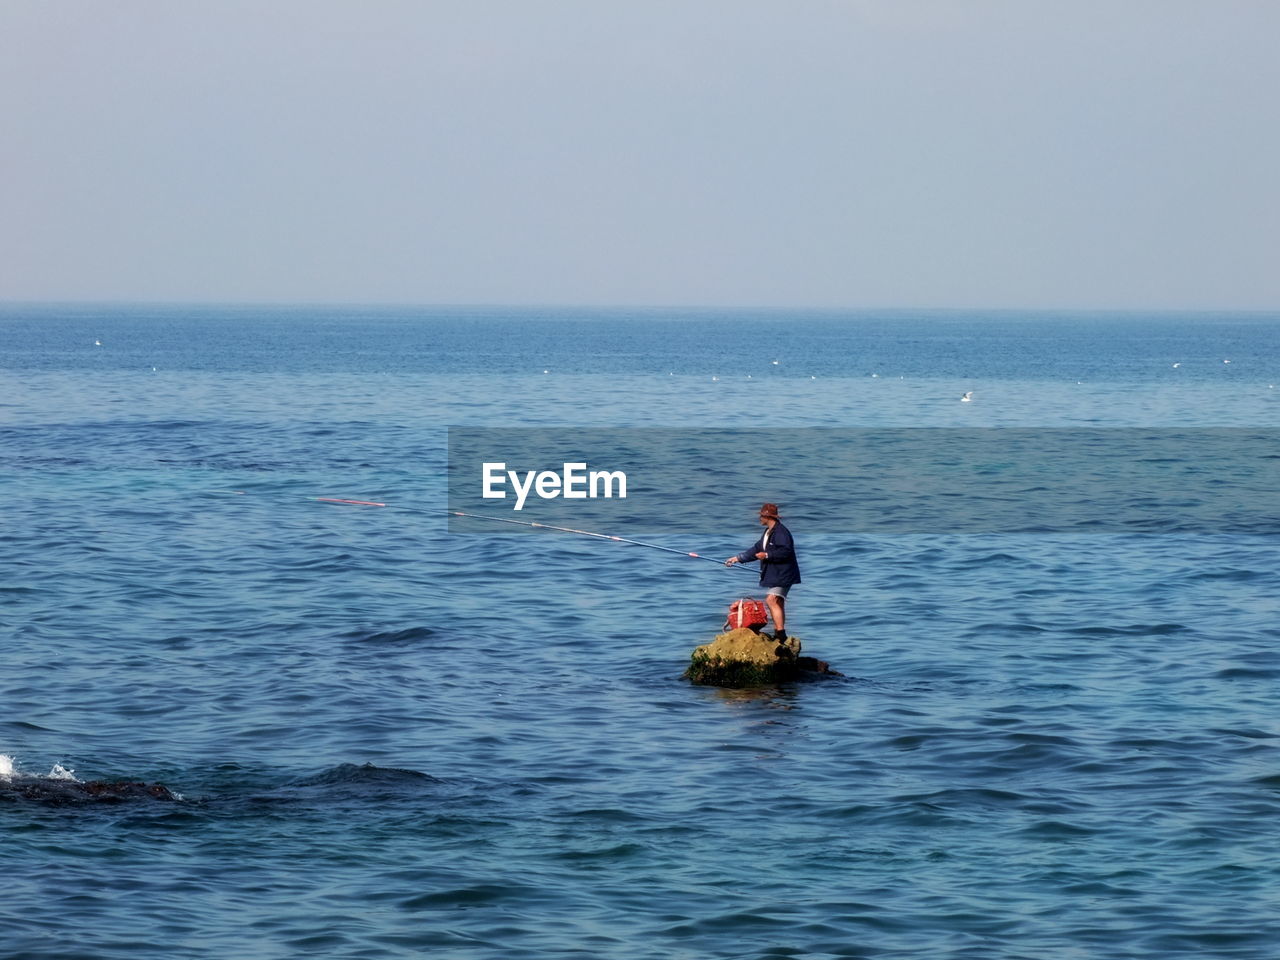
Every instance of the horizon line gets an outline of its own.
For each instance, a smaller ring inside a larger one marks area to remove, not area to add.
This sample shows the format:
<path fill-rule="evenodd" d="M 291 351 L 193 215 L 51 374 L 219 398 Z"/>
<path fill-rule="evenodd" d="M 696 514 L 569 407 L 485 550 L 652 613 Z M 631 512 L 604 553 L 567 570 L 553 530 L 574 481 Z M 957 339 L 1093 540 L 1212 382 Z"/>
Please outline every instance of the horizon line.
<path fill-rule="evenodd" d="M 923 312 L 956 313 L 980 311 L 1041 314 L 1054 313 L 1096 314 L 1160 313 L 1165 314 L 1207 313 L 1230 314 L 1280 314 L 1280 307 L 1167 306 L 1028 306 L 966 305 L 962 306 L 912 305 L 748 304 L 702 303 L 509 302 L 386 300 L 189 299 L 60 298 L 0 298 L 0 307 L 74 307 L 97 306 L 143 307 L 339 308 L 453 310 L 708 311 L 742 311 L 760 313 L 811 311 L 858 314 Z"/>

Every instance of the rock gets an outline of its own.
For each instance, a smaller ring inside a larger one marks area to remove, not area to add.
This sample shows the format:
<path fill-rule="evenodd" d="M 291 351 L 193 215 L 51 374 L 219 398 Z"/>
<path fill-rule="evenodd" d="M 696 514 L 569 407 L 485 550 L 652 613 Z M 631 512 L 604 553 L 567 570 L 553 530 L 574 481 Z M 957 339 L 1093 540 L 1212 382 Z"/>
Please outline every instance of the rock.
<path fill-rule="evenodd" d="M 793 636 L 781 642 L 748 628 L 739 628 L 719 635 L 711 643 L 695 648 L 685 676 L 696 684 L 736 687 L 762 685 L 810 678 L 823 675 L 840 676 L 828 664 L 811 657 L 800 657 L 801 641 Z"/>
<path fill-rule="evenodd" d="M 131 782 L 80 781 L 50 778 L 33 778 L 11 779 L 0 781 L 0 799 L 21 799 L 56 805 L 96 802 L 116 803 L 131 800 L 150 800 L 175 801 L 180 799 L 166 787 L 157 783 Z"/>

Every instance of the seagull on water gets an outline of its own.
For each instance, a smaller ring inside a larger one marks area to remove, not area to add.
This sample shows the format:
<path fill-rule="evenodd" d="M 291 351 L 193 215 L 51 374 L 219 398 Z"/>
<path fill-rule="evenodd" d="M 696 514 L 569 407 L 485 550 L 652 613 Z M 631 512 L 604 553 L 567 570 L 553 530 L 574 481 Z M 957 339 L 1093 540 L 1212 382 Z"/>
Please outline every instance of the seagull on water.
<path fill-rule="evenodd" d="M 968 391 L 960 398 L 961 402 L 971 402 L 973 397 L 972 391 Z"/>
<path fill-rule="evenodd" d="M 1176 362 L 1172 364 L 1172 368 L 1176 369 L 1180 367 L 1180 362 Z"/>

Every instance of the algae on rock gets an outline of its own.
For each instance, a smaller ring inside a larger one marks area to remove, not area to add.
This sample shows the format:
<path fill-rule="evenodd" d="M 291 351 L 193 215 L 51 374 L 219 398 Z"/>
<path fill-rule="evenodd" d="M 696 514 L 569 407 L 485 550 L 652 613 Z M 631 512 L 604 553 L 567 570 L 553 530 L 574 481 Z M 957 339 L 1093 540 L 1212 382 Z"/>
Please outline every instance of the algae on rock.
<path fill-rule="evenodd" d="M 712 642 L 694 649 L 685 677 L 698 684 L 736 687 L 762 685 L 799 679 L 808 674 L 835 674 L 826 663 L 813 658 L 800 656 L 801 643 L 798 638 L 788 637 L 784 642 L 744 627 L 718 635 Z"/>

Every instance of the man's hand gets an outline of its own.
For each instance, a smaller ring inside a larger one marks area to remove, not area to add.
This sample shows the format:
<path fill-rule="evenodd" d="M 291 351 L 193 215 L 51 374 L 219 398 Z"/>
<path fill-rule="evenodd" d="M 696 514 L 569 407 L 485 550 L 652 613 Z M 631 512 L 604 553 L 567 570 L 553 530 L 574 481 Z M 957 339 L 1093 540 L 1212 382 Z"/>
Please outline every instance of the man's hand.
<path fill-rule="evenodd" d="M 737 556 L 729 557 L 725 562 L 725 566 L 729 567 L 739 563 Z"/>
<path fill-rule="evenodd" d="M 763 552 L 756 553 L 756 559 L 763 560 L 767 559 L 767 553 Z"/>

